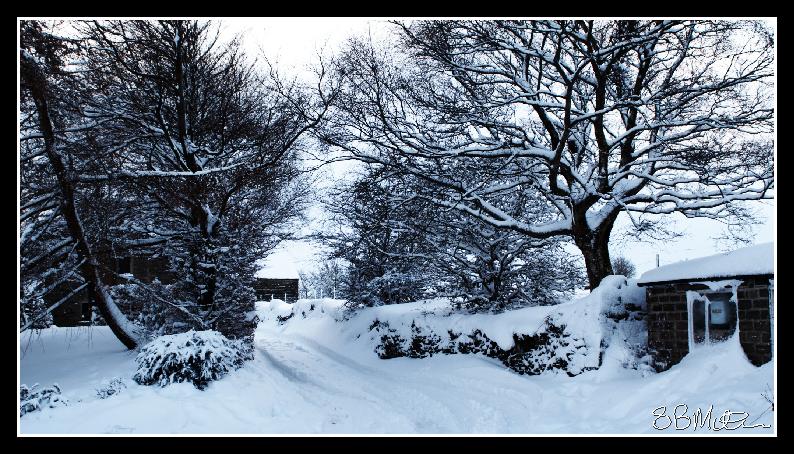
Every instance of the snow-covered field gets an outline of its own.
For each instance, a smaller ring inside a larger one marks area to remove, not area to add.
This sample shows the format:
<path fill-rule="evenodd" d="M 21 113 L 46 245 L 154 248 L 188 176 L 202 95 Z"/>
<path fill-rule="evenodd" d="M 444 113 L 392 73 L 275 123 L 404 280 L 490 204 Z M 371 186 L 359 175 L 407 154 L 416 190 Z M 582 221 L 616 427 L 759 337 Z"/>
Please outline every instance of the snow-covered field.
<path fill-rule="evenodd" d="M 602 367 L 573 377 L 558 372 L 534 376 L 516 374 L 495 359 L 473 354 L 439 355 L 421 359 L 399 358 L 381 361 L 373 351 L 371 341 L 355 334 L 357 324 L 373 318 L 396 320 L 437 313 L 443 303 L 438 300 L 370 309 L 346 322 L 338 322 L 341 302 L 332 300 L 298 301 L 297 310 L 314 307 L 305 318 L 299 315 L 280 325 L 275 318 L 292 310 L 283 302 L 259 303 L 260 323 L 256 335 L 256 358 L 201 392 L 186 382 L 162 388 L 136 385 L 131 379 L 135 367 L 134 356 L 117 341 L 106 327 L 80 328 L 51 328 L 38 333 L 25 332 L 21 337 L 20 384 L 59 385 L 70 405 L 26 414 L 20 420 L 20 433 L 121 434 L 186 433 L 190 434 L 325 433 L 507 433 L 511 434 L 580 433 L 694 433 L 691 419 L 670 420 L 657 414 L 674 415 L 674 406 L 686 403 L 677 412 L 691 418 L 696 409 L 712 409 L 712 429 L 726 426 L 718 421 L 725 410 L 750 413 L 745 423 L 773 425 L 774 412 L 768 411 L 773 383 L 773 363 L 757 368 L 747 362 L 737 340 L 696 350 L 669 371 L 658 373 L 624 368 L 626 352 L 615 342 L 605 352 Z M 480 327 L 499 338 L 499 331 L 517 324 L 538 323 L 561 306 L 525 309 L 517 315 L 448 316 L 446 320 L 465 331 L 467 325 Z M 117 376 L 128 385 L 120 394 L 99 400 L 95 390 Z M 697 432 L 755 434 L 772 433 L 772 428 L 709 431 L 708 424 Z M 583 306 L 582 301 L 569 303 L 568 313 L 577 313 Z M 731 422 L 743 417 L 734 413 Z M 688 430 L 673 430 L 688 425 Z"/>

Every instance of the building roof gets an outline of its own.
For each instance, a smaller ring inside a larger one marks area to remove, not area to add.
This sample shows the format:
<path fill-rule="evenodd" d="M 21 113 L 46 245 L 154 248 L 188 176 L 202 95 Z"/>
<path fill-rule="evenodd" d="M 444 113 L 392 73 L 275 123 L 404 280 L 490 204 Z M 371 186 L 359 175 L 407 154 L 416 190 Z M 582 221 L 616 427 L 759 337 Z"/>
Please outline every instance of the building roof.
<path fill-rule="evenodd" d="M 714 278 L 731 278 L 745 276 L 774 275 L 774 244 L 770 242 L 742 248 L 729 252 L 675 263 L 659 267 L 646 272 L 638 280 L 638 285 L 645 285 L 664 282 L 694 280 L 706 280 Z"/>
<path fill-rule="evenodd" d="M 262 266 L 255 275 L 256 278 L 281 279 L 299 279 L 298 271 L 295 265 L 295 260 L 289 252 L 283 249 L 278 249 L 268 256 L 267 258 L 260 262 Z"/>

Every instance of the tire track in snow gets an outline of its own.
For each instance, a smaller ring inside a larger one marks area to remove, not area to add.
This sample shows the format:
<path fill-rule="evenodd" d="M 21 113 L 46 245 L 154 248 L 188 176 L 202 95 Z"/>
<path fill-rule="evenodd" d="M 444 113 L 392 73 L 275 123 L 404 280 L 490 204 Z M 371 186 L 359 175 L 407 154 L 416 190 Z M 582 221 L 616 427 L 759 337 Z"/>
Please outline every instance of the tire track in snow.
<path fill-rule="evenodd" d="M 413 432 L 465 432 L 474 427 L 476 432 L 496 432 L 508 425 L 511 418 L 504 411 L 504 405 L 511 407 L 519 406 L 519 411 L 527 412 L 528 406 L 515 398 L 521 395 L 512 388 L 489 389 L 485 392 L 473 394 L 465 391 L 473 380 L 454 376 L 439 381 L 437 376 L 429 380 L 423 373 L 410 369 L 403 371 L 384 361 L 384 369 L 367 366 L 343 355 L 307 337 L 299 335 L 285 335 L 281 333 L 279 339 L 264 338 L 257 341 L 260 349 L 281 374 L 297 386 L 309 385 L 322 393 L 360 400 L 374 405 L 374 414 L 398 416 L 400 420 L 410 422 Z M 305 399 L 329 405 L 333 402 L 315 392 L 302 392 Z M 337 387 L 332 383 L 340 383 L 342 387 Z"/>
<path fill-rule="evenodd" d="M 351 382 L 349 374 L 340 373 L 339 368 L 333 366 L 335 361 L 328 361 L 324 355 L 302 345 L 282 338 L 278 339 L 257 339 L 257 347 L 267 361 L 288 383 L 284 383 L 303 400 L 317 409 L 317 414 L 327 414 L 327 425 L 312 428 L 306 432 L 327 432 L 331 431 L 352 432 L 360 431 L 362 426 L 373 426 L 372 415 L 379 415 L 379 419 L 392 419 L 395 427 L 410 427 L 411 420 L 402 415 L 384 411 L 388 406 L 388 402 L 376 394 L 361 392 L 356 381 Z M 345 419 L 351 426 L 346 431 L 336 424 Z M 328 409 L 337 410 L 329 413 Z"/>
<path fill-rule="evenodd" d="M 261 350 L 269 350 L 265 355 L 281 374 L 298 385 L 298 390 L 307 401 L 323 402 L 323 406 L 334 406 L 328 398 L 333 396 L 345 398 L 368 404 L 372 411 L 368 414 L 355 414 L 366 421 L 372 416 L 397 418 L 401 425 L 411 427 L 405 432 L 446 432 L 460 430 L 457 423 L 455 428 L 437 426 L 439 421 L 456 422 L 456 412 L 445 403 L 422 391 L 415 386 L 406 386 L 397 378 L 385 375 L 383 371 L 364 366 L 325 347 L 318 348 L 316 342 L 289 335 L 289 339 L 261 339 L 257 342 Z M 321 394 L 300 389 L 300 385 L 309 385 Z M 431 414 L 424 417 L 429 409 Z M 343 386 L 333 386 L 335 382 Z M 305 372 L 296 371 L 302 368 Z"/>

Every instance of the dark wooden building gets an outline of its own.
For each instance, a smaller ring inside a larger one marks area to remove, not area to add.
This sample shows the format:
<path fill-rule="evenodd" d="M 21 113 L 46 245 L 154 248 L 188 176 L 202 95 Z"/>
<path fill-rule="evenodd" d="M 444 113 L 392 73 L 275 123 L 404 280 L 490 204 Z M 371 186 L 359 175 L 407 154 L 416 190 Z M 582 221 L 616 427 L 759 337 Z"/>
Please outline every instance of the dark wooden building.
<path fill-rule="evenodd" d="M 658 370 L 665 370 L 676 364 L 691 351 L 702 346 L 731 339 L 738 334 L 739 341 L 749 361 L 757 366 L 771 361 L 773 352 L 774 288 L 773 243 L 768 243 L 740 249 L 732 252 L 686 261 L 657 268 L 643 274 L 637 285 L 646 288 L 648 332 L 648 346 Z"/>
<path fill-rule="evenodd" d="M 157 279 L 166 284 L 173 282 L 174 278 L 172 273 L 168 271 L 168 259 L 164 257 L 127 256 L 119 258 L 111 258 L 107 257 L 102 260 L 105 267 L 113 269 L 119 274 L 131 274 L 137 279 L 147 283 Z M 52 311 L 53 325 L 61 327 L 91 325 L 94 311 L 93 299 L 85 287 L 68 301 L 62 304 Z M 46 295 L 44 299 L 47 305 L 53 304 L 72 292 L 73 288 L 65 284 Z M 114 273 L 105 273 L 103 277 L 104 281 L 111 285 L 118 285 L 125 281 Z M 129 315 L 137 309 L 125 307 L 119 302 L 119 307 L 125 314 Z"/>
<path fill-rule="evenodd" d="M 292 304 L 299 298 L 299 279 L 295 278 L 257 278 L 254 285 L 256 293 L 258 299 L 264 301 L 269 301 L 272 299 L 280 299 Z"/>

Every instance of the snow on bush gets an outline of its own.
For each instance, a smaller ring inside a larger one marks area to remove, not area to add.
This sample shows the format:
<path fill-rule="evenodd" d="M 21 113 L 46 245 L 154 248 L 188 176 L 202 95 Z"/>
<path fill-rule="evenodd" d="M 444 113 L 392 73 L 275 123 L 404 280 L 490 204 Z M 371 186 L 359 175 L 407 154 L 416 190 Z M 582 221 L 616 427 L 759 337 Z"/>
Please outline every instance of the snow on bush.
<path fill-rule="evenodd" d="M 409 303 L 359 309 L 351 313 L 340 300 L 300 300 L 292 305 L 274 301 L 260 303 L 261 320 L 270 320 L 287 328 L 315 330 L 316 322 L 332 320 L 337 327 L 359 341 L 367 342 L 381 359 L 401 357 L 421 358 L 438 354 L 477 353 L 500 360 L 504 365 L 521 374 L 538 374 L 555 370 L 572 376 L 601 367 L 606 349 L 611 348 L 610 360 L 619 361 L 623 367 L 638 369 L 645 368 L 646 356 L 644 350 L 647 333 L 644 319 L 645 293 L 634 281 L 621 276 L 609 276 L 591 293 L 583 298 L 559 305 L 527 307 L 494 314 L 473 314 L 459 309 L 445 297 Z"/>
<path fill-rule="evenodd" d="M 270 301 L 260 301 L 256 303 L 256 315 L 260 321 L 274 321 L 279 325 L 283 325 L 294 317 L 301 319 L 308 319 L 329 318 L 336 321 L 342 321 L 353 311 L 346 306 L 346 300 L 325 299 L 302 299 L 292 303 L 287 303 L 279 299 L 273 299 Z"/>
<path fill-rule="evenodd" d="M 582 340 L 573 337 L 565 331 L 565 327 L 556 325 L 549 319 L 544 320 L 544 325 L 535 334 L 513 334 L 512 346 L 504 348 L 478 328 L 467 334 L 450 330 L 440 335 L 429 329 L 413 324 L 411 336 L 401 335 L 398 330 L 389 327 L 388 322 L 376 321 L 370 333 L 380 336 L 380 340 L 375 347 L 375 352 L 382 359 L 401 357 L 421 358 L 441 353 L 446 354 L 473 354 L 478 353 L 500 360 L 504 365 L 521 374 L 535 375 L 552 370 L 559 370 L 573 376 L 588 368 L 575 366 L 576 355 L 587 356 L 579 351 L 588 347 Z"/>
<path fill-rule="evenodd" d="M 209 382 L 220 379 L 229 372 L 242 366 L 244 361 L 253 359 L 253 348 L 244 341 L 231 341 L 215 330 L 197 331 L 192 330 L 184 333 L 160 336 L 142 348 L 136 359 L 138 367 L 133 379 L 140 384 L 166 386 L 172 383 L 190 381 L 200 390 L 205 389 Z"/>
<path fill-rule="evenodd" d="M 118 394 L 127 387 L 123 380 L 117 377 L 115 377 L 107 383 L 103 383 L 103 385 L 96 389 L 96 394 L 99 399 L 104 399 Z"/>
<path fill-rule="evenodd" d="M 53 408 L 68 405 L 68 400 L 61 395 L 61 390 L 57 383 L 50 387 L 39 388 L 39 384 L 37 383 L 29 388 L 23 384 L 20 387 L 20 417 L 32 411 L 39 411 L 45 408 Z"/>

